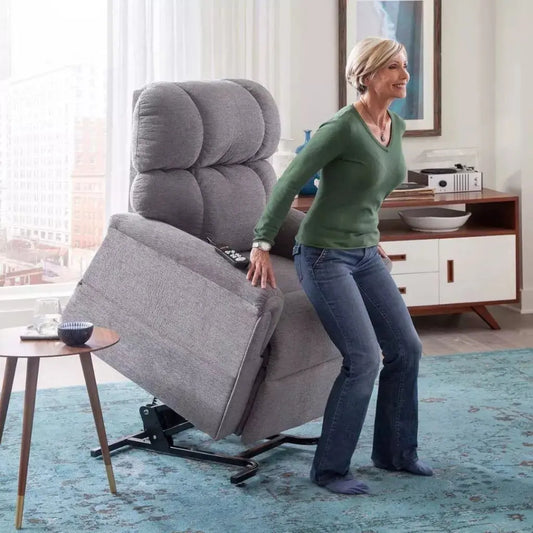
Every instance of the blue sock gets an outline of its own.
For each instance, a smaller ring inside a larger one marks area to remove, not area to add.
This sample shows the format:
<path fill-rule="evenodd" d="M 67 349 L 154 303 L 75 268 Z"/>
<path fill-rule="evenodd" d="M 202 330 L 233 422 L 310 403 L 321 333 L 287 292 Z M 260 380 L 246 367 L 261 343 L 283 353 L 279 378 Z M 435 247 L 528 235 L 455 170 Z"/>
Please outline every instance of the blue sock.
<path fill-rule="evenodd" d="M 409 472 L 416 475 L 428 476 L 432 476 L 433 472 L 432 468 L 428 465 L 417 459 L 415 462 L 405 466 L 402 470 Z"/>
<path fill-rule="evenodd" d="M 369 491 L 369 487 L 365 483 L 361 482 L 356 479 L 352 477 L 351 479 L 342 478 L 333 481 L 323 486 L 332 492 L 337 493 L 352 495 L 367 494 Z"/>
<path fill-rule="evenodd" d="M 432 468 L 421 461 L 417 459 L 413 462 L 401 467 L 396 467 L 382 464 L 374 461 L 374 465 L 378 468 L 384 469 L 392 471 L 405 471 L 417 475 L 428 476 L 432 476 L 433 472 Z"/>
<path fill-rule="evenodd" d="M 323 485 L 319 485 L 335 493 L 347 494 L 352 495 L 365 494 L 369 492 L 369 488 L 366 484 L 355 479 L 351 473 L 349 473 L 342 478 L 338 478 L 330 482 Z M 314 466 L 311 471 L 311 479 L 313 482 L 318 484 L 315 479 L 316 479 Z"/>

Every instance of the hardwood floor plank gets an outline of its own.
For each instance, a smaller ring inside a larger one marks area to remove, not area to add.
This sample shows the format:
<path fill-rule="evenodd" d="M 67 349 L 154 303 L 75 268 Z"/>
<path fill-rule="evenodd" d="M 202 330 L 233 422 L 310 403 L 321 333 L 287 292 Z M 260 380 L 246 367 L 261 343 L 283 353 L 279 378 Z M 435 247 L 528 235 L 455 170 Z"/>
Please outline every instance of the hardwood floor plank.
<path fill-rule="evenodd" d="M 509 308 L 502 306 L 493 306 L 489 309 L 501 326 L 501 330 L 491 330 L 481 318 L 474 313 L 466 313 L 454 315 L 441 315 L 414 317 L 413 321 L 422 341 L 424 355 L 441 355 L 459 353 L 477 352 L 512 349 L 533 348 L 533 314 L 523 315 Z"/>

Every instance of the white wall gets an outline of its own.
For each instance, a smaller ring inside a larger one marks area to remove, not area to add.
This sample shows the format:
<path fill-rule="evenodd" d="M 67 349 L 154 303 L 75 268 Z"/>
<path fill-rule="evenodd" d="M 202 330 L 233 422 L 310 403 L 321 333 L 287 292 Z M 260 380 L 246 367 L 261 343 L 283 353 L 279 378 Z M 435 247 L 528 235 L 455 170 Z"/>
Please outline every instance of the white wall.
<path fill-rule="evenodd" d="M 337 68 L 337 0 L 291 0 L 292 13 L 291 44 L 291 105 L 292 109 L 291 120 L 293 148 L 302 143 L 304 137 L 303 130 L 308 128 L 314 130 L 338 110 Z"/>
<path fill-rule="evenodd" d="M 513 62 L 519 64 L 519 74 L 516 78 L 520 83 L 520 92 L 517 97 L 518 107 L 513 116 L 512 128 L 519 132 L 521 153 L 517 173 L 520 177 L 522 245 L 523 284 L 521 308 L 523 312 L 533 313 L 533 151 L 531 144 L 533 137 L 533 103 L 530 90 L 533 86 L 533 78 L 532 61 L 530 51 L 530 26 L 533 19 L 533 2 L 529 0 L 512 0 L 514 17 L 511 26 L 514 30 L 514 35 L 520 36 L 518 42 L 512 41 L 511 48 L 514 57 Z M 506 100 L 506 85 L 502 84 L 501 90 L 497 91 L 503 101 Z"/>
<path fill-rule="evenodd" d="M 494 110 L 495 150 L 495 171 L 497 188 L 519 193 L 521 188 L 521 129 L 520 125 L 521 105 L 521 69 L 518 53 L 521 37 L 517 29 L 520 24 L 520 9 L 509 9 L 509 2 L 496 1 L 495 6 L 495 37 L 494 41 L 495 73 L 494 91 L 495 95 Z M 511 3 L 519 4 L 513 0 Z"/>
<path fill-rule="evenodd" d="M 533 136 L 531 116 L 533 112 L 531 98 L 526 98 L 526 87 L 532 87 L 532 68 L 526 69 L 525 54 L 520 54 L 520 44 L 527 50 L 525 41 L 533 15 L 533 0 L 442 0 L 442 52 L 441 63 L 442 85 L 442 135 L 437 137 L 405 138 L 404 149 L 408 166 L 413 165 L 425 150 L 448 148 L 476 148 L 479 152 L 479 168 L 484 172 L 484 186 L 521 195 L 522 241 L 524 287 L 521 308 L 523 312 L 533 312 L 533 163 L 529 144 Z M 338 61 L 337 50 L 337 2 L 320 0 L 292 0 L 292 58 L 291 129 L 294 147 L 301 143 L 304 129 L 315 129 L 338 109 L 337 98 Z"/>
<path fill-rule="evenodd" d="M 520 195 L 521 211 L 523 286 L 521 297 L 521 312 L 533 312 L 533 213 L 531 206 L 533 198 L 533 187 L 529 178 L 533 169 L 531 158 L 530 140 L 533 130 L 530 119 L 532 108 L 530 91 L 526 93 L 526 87 L 531 87 L 532 78 L 530 66 L 526 65 L 526 54 L 529 44 L 526 40 L 529 27 L 529 21 L 533 15 L 533 3 L 529 0 L 495 0 L 494 13 L 495 26 L 494 41 L 495 73 L 494 142 L 496 181 L 497 188 Z"/>

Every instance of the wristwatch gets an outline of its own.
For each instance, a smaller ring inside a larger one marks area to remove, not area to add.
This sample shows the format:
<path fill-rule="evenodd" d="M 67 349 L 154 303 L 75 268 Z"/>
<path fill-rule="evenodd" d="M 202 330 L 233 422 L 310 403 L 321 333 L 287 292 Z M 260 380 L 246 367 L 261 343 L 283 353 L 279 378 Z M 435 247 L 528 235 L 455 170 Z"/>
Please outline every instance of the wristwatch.
<path fill-rule="evenodd" d="M 258 248 L 264 251 L 268 251 L 272 248 L 271 244 L 265 241 L 254 241 L 252 245 L 252 248 Z"/>

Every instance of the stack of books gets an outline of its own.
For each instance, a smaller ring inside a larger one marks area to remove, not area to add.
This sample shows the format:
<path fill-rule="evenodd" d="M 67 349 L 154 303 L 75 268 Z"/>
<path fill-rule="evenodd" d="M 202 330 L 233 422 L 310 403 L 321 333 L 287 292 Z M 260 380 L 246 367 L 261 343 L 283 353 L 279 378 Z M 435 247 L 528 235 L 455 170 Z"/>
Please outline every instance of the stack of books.
<path fill-rule="evenodd" d="M 51 327 L 49 331 L 41 333 L 34 325 L 29 325 L 20 335 L 20 339 L 24 341 L 33 340 L 60 340 L 57 332 L 57 328 L 55 328 L 55 332 Z"/>
<path fill-rule="evenodd" d="M 420 200 L 433 199 L 435 194 L 434 188 L 412 182 L 404 182 L 396 188 L 385 198 L 384 203 L 388 201 Z"/>

